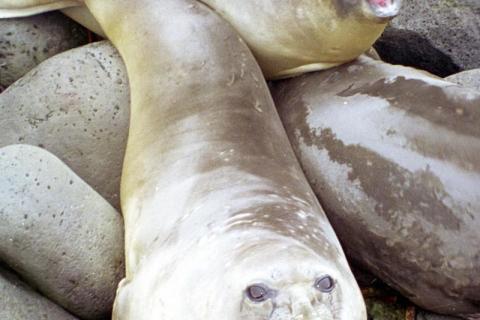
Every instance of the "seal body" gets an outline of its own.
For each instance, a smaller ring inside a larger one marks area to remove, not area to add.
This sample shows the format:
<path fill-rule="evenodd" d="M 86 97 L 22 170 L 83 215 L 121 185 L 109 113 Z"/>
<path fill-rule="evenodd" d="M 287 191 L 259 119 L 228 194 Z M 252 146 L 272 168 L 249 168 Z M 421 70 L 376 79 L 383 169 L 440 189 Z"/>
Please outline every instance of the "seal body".
<path fill-rule="evenodd" d="M 217 12 L 237 30 L 253 52 L 267 79 L 289 77 L 306 72 L 325 69 L 351 61 L 369 49 L 383 31 L 388 21 L 398 13 L 402 0 L 298 0 L 288 1 L 266 0 L 246 0 L 242 1 L 220 0 L 196 0 L 206 4 Z M 69 0 L 62 1 L 46 0 L 21 0 L 15 8 L 12 0 L 0 0 L 0 8 L 6 7 L 5 11 L 0 10 L 0 17 L 15 14 L 33 14 L 44 8 L 56 9 L 78 5 L 81 1 Z M 62 11 L 67 15 L 98 34 L 104 36 L 104 32 L 86 8 L 70 8 Z"/>
<path fill-rule="evenodd" d="M 292 144 L 308 178 L 345 248 L 348 255 L 422 307 L 440 313 L 464 316 L 469 319 L 479 319 L 480 309 L 480 232 L 480 95 L 423 72 L 362 57 L 358 61 L 333 69 L 279 82 L 273 86 L 273 96 Z"/>
<path fill-rule="evenodd" d="M 287 77 L 310 71 L 326 69 L 352 60 L 369 49 L 383 31 L 389 19 L 396 15 L 400 7 L 400 0 L 387 0 L 382 2 L 375 0 L 299 0 L 288 1 L 268 0 L 245 0 L 241 1 L 221 0 L 201 0 L 219 13 L 230 23 L 234 26 L 252 50 L 267 79 Z"/>
<path fill-rule="evenodd" d="M 87 2 L 88 7 L 121 54 L 126 64 L 131 90 L 131 123 L 123 172 L 121 196 L 126 235 L 126 278 L 119 287 L 114 309 L 114 319 L 266 319 L 366 319 L 363 300 L 335 235 L 297 163 L 258 67 L 246 46 L 230 26 L 203 5 L 188 0 L 142 1 L 92 0 Z"/>

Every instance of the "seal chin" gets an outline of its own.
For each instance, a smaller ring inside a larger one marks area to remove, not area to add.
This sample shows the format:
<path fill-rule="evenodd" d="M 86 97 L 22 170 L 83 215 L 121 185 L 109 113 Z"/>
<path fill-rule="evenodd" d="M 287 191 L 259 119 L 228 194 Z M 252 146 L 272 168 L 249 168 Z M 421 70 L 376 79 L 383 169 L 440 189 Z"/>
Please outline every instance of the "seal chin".
<path fill-rule="evenodd" d="M 384 23 L 398 15 L 401 7 L 402 0 L 364 0 L 362 6 L 362 10 L 365 16 L 370 19 L 377 21 L 381 23 Z"/>

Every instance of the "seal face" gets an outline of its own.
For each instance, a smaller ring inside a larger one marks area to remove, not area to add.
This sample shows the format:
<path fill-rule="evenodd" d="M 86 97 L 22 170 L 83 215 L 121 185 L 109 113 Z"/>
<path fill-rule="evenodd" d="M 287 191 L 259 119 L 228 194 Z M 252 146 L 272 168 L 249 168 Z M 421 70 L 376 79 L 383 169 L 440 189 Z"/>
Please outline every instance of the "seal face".
<path fill-rule="evenodd" d="M 402 0 L 367 0 L 362 2 L 362 6 L 366 16 L 373 18 L 377 18 L 380 20 L 388 20 L 398 15 L 401 5 Z"/>
<path fill-rule="evenodd" d="M 350 15 L 361 17 L 380 23 L 385 22 L 394 17 L 398 14 L 401 6 L 402 0 L 332 0 L 333 5 L 337 9 L 337 13 L 341 18 L 345 18 Z"/>
<path fill-rule="evenodd" d="M 344 285 L 341 280 L 337 281 L 334 277 L 339 276 L 335 270 L 331 270 L 316 257 L 300 247 L 291 247 L 288 254 L 273 251 L 270 255 L 264 255 L 261 259 L 255 258 L 256 268 L 262 269 L 263 276 L 249 281 L 254 284 L 247 287 L 241 306 L 240 319 L 253 319 L 257 320 L 270 319 L 279 320 L 302 319 L 334 319 L 339 316 L 338 311 L 348 289 Z M 298 264 L 292 265 L 285 262 L 292 259 L 298 260 Z M 327 273 L 332 273 L 332 276 Z"/>
<path fill-rule="evenodd" d="M 278 320 L 305 319 L 309 320 L 324 319 L 328 320 L 341 319 L 365 319 L 365 310 L 363 304 L 358 298 L 356 286 L 352 287 L 352 279 L 347 268 L 341 263 L 326 259 L 300 243 L 258 230 L 249 230 L 241 233 L 225 234 L 216 239 L 210 238 L 206 243 L 193 251 L 186 252 L 188 259 L 177 259 L 174 266 L 150 259 L 149 266 L 144 265 L 135 278 L 123 285 L 119 291 L 116 313 L 119 319 L 149 319 L 152 315 L 161 316 L 167 319 L 206 319 L 260 320 L 269 319 Z M 161 258 L 170 260 L 170 255 L 165 256 L 165 250 Z M 198 262 L 192 266 L 191 258 Z M 156 275 L 153 283 L 152 271 Z M 251 240 L 255 237 L 262 240 Z M 342 261 L 341 255 L 337 260 Z"/>

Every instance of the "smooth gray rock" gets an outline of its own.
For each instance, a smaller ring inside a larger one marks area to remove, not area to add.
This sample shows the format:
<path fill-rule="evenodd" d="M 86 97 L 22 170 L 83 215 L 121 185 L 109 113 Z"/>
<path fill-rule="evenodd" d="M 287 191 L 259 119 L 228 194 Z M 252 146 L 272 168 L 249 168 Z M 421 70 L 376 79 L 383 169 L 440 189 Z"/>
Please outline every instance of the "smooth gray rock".
<path fill-rule="evenodd" d="M 15 275 L 11 272 L 0 266 L 0 319 L 9 320 L 73 320 L 77 319 L 60 307 L 33 290 L 24 283 Z"/>
<path fill-rule="evenodd" d="M 129 90 L 127 78 L 123 63 L 117 51 L 106 40 L 63 53 L 49 59 L 41 64 L 22 78 L 0 95 L 0 147 L 17 143 L 22 143 L 40 146 L 55 154 L 77 174 L 119 210 L 119 186 L 129 122 Z"/>
<path fill-rule="evenodd" d="M 480 91 L 480 68 L 476 68 L 478 69 L 469 70 L 452 75 L 446 78 L 445 79 L 463 86 L 478 90 Z"/>
<path fill-rule="evenodd" d="M 387 28 L 380 39 L 375 43 L 375 47 L 381 56 L 383 60 L 390 63 L 414 67 L 418 69 L 427 71 L 440 77 L 444 77 L 458 72 L 462 69 L 453 62 L 452 58 L 433 46 L 431 42 L 426 38 L 413 31 L 393 28 Z"/>
<path fill-rule="evenodd" d="M 113 207 L 76 175 L 63 163 L 49 152 L 37 147 L 25 145 L 13 145 L 0 149 L 0 251 L 0 258 L 27 281 L 31 285 L 48 297 L 82 319 L 104 319 L 111 310 L 118 281 L 123 277 L 123 226 L 121 217 Z"/>
<path fill-rule="evenodd" d="M 52 56 L 64 51 L 87 43 L 88 39 L 87 32 L 79 25 L 68 18 L 57 12 L 52 12 L 24 18 L 0 19 L 0 86 L 5 88 L 25 74 L 42 61 Z"/>
<path fill-rule="evenodd" d="M 383 60 L 387 62 L 412 66 L 429 71 L 439 76 L 444 77 L 457 72 L 480 67 L 480 0 L 403 0 L 403 5 L 400 15 L 393 20 L 390 27 L 375 46 Z"/>
<path fill-rule="evenodd" d="M 419 311 L 416 316 L 416 320 L 459 320 L 460 318 L 448 316 L 439 315 L 430 313 L 423 311 Z"/>

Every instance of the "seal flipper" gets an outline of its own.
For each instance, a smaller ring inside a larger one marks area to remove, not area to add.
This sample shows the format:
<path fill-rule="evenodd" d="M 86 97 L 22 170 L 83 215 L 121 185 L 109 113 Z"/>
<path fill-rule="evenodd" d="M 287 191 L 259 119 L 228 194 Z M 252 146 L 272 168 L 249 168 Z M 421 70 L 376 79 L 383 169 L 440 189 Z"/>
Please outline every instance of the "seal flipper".
<path fill-rule="evenodd" d="M 43 12 L 56 10 L 82 5 L 83 1 L 77 0 L 0 0 L 0 18 L 7 18 L 20 17 L 38 14 Z"/>

